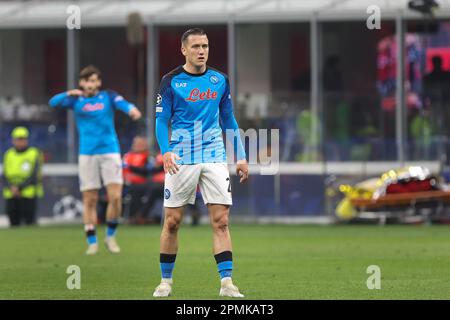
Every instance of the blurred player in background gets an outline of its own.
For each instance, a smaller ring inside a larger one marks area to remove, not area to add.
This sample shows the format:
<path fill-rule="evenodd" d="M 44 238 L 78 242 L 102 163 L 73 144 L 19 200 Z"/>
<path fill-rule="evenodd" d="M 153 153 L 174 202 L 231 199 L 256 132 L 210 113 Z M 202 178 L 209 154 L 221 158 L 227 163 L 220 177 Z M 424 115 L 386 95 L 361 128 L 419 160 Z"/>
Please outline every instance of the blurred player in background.
<path fill-rule="evenodd" d="M 161 223 L 161 214 L 154 218 L 148 217 L 157 201 L 163 198 L 165 175 L 162 156 L 159 152 L 156 157 L 152 157 L 149 150 L 149 146 L 146 138 L 142 136 L 137 136 L 133 139 L 133 143 L 130 151 L 123 156 L 123 170 L 126 194 L 130 197 L 128 212 L 130 224 Z M 188 204 L 188 208 L 191 213 L 192 219 L 192 225 L 195 226 L 199 224 L 200 214 L 200 209 L 197 202 L 194 204 Z M 200 191 L 198 187 L 196 198 L 200 198 Z"/>
<path fill-rule="evenodd" d="M 185 32 L 181 39 L 181 52 L 185 57 L 186 63 L 167 74 L 162 78 L 156 106 L 156 135 L 163 157 L 165 174 L 165 185 L 164 196 L 165 218 L 160 240 L 160 265 L 162 276 L 161 284 L 156 287 L 153 296 L 158 297 L 170 296 L 172 289 L 172 277 L 178 246 L 177 233 L 182 220 L 184 206 L 195 202 L 197 184 L 199 185 L 204 201 L 208 208 L 213 231 L 213 251 L 221 281 L 220 296 L 243 297 L 231 279 L 233 266 L 232 257 L 232 245 L 228 225 L 229 210 L 232 203 L 230 178 L 227 166 L 226 154 L 222 137 L 222 130 L 231 129 L 237 136 L 237 166 L 236 171 L 240 178 L 241 183 L 248 179 L 248 166 L 245 153 L 239 135 L 238 126 L 233 114 L 228 76 L 207 66 L 209 47 L 207 36 L 203 30 L 196 28 Z M 172 135 L 169 144 L 169 122 L 171 123 Z M 190 147 L 184 148 L 187 143 Z"/>
<path fill-rule="evenodd" d="M 97 254 L 98 248 L 96 233 L 97 214 L 96 209 L 98 197 L 98 191 L 103 184 L 106 188 L 108 197 L 107 218 L 107 235 L 105 239 L 105 244 L 108 250 L 113 253 L 120 253 L 120 248 L 115 240 L 115 236 L 119 218 L 121 214 L 121 203 L 123 179 L 122 174 L 122 167 L 119 144 L 114 124 L 114 114 L 117 109 L 127 114 L 134 120 L 141 118 L 141 113 L 136 107 L 114 91 L 106 90 L 100 90 L 102 84 L 100 71 L 95 66 L 88 66 L 80 71 L 79 80 L 79 89 L 74 89 L 56 95 L 50 99 L 49 104 L 52 108 L 73 109 L 79 135 L 79 175 L 80 187 L 83 197 L 83 218 L 88 245 L 87 255 Z"/>
<path fill-rule="evenodd" d="M 37 204 L 37 198 L 43 196 L 42 173 L 43 156 L 41 151 L 35 147 L 30 147 L 28 142 L 29 132 L 27 128 L 23 127 L 16 127 L 12 132 L 13 147 L 7 150 L 4 155 L 3 164 L 3 193 L 6 204 L 6 209 L 10 222 L 10 226 L 19 226 L 23 221 L 27 226 L 35 223 L 35 215 Z"/>
<path fill-rule="evenodd" d="M 131 223 L 144 223 L 151 222 L 147 217 L 156 200 L 161 198 L 163 194 L 164 171 L 162 157 L 159 153 L 156 157 L 151 157 L 148 143 L 146 137 L 141 136 L 137 136 L 133 139 L 133 143 L 130 151 L 123 156 L 123 171 L 126 188 L 126 193 L 130 196 L 129 211 L 129 218 Z M 160 215 L 155 222 L 160 222 Z"/>

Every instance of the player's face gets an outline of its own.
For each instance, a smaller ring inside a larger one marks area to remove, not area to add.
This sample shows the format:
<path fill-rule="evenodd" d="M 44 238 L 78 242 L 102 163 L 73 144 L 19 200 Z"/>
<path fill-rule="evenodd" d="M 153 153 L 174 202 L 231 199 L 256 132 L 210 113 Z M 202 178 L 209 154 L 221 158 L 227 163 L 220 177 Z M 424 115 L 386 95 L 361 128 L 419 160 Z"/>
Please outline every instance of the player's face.
<path fill-rule="evenodd" d="M 93 74 L 87 79 L 80 79 L 79 84 L 86 96 L 92 96 L 96 94 L 98 90 L 101 86 L 101 80 L 98 76 L 97 74 Z"/>
<path fill-rule="evenodd" d="M 183 54 L 186 58 L 186 62 L 198 68 L 205 66 L 208 59 L 209 51 L 209 44 L 208 39 L 206 35 L 190 35 L 186 40 L 181 49 Z"/>

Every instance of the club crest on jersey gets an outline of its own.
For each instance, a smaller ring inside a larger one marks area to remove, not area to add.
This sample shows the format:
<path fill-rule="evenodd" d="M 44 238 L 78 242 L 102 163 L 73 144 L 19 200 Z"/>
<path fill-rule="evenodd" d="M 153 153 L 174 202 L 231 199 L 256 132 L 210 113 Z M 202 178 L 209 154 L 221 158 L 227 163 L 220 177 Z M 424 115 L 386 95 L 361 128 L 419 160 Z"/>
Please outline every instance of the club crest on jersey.
<path fill-rule="evenodd" d="M 210 77 L 210 82 L 213 84 L 217 84 L 219 82 L 219 78 L 217 76 L 213 75 Z"/>
<path fill-rule="evenodd" d="M 216 99 L 218 94 L 217 91 L 211 91 L 211 89 L 209 87 L 206 92 L 202 92 L 197 88 L 195 88 L 191 90 L 191 91 L 188 98 L 184 99 L 187 101 L 191 102 L 195 102 L 199 100 L 214 100 Z"/>

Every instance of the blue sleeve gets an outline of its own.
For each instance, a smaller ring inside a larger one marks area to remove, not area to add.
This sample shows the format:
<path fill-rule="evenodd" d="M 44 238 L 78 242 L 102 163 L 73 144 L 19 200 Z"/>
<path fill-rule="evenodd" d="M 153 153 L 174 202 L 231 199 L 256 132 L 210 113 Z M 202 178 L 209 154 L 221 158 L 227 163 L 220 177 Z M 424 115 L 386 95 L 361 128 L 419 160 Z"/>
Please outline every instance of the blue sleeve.
<path fill-rule="evenodd" d="M 168 119 L 170 119 L 172 115 L 173 97 L 173 92 L 171 86 L 171 82 L 172 76 L 166 75 L 162 78 L 159 90 L 156 100 L 155 113 L 157 119 L 162 117 Z"/>
<path fill-rule="evenodd" d="M 235 152 L 237 155 L 237 160 L 241 160 L 246 159 L 246 155 L 240 136 L 239 127 L 233 113 L 232 101 L 230 91 L 229 82 L 226 78 L 226 86 L 219 105 L 220 113 L 220 117 L 222 129 L 224 131 L 229 130 L 233 130 L 236 138 L 234 139 L 233 144 Z"/>
<path fill-rule="evenodd" d="M 157 141 L 161 151 L 162 156 L 163 155 L 167 152 L 170 151 L 169 144 L 169 119 L 164 117 L 157 117 L 156 120 L 155 130 L 156 136 Z"/>
<path fill-rule="evenodd" d="M 129 102 L 116 92 L 111 90 L 107 90 L 108 94 L 111 100 L 111 102 L 114 108 L 119 110 L 127 114 L 129 113 L 131 109 L 135 107 L 135 105 Z"/>
<path fill-rule="evenodd" d="M 77 97 L 70 96 L 66 93 L 68 92 L 63 92 L 52 97 L 49 101 L 49 106 L 53 108 L 73 108 L 74 103 L 77 99 Z"/>
<path fill-rule="evenodd" d="M 164 155 L 166 152 L 170 151 L 169 144 L 169 122 L 172 116 L 172 112 L 173 96 L 171 85 L 171 76 L 167 75 L 162 78 L 158 94 L 156 100 L 155 113 L 156 121 L 155 128 L 156 138 L 162 154 Z"/>

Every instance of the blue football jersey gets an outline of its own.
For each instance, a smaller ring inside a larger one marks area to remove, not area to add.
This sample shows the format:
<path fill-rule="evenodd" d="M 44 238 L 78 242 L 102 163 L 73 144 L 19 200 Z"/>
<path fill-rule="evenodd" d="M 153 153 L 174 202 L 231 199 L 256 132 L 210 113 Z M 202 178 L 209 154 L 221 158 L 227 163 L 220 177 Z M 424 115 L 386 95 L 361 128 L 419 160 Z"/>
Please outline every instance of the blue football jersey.
<path fill-rule="evenodd" d="M 84 155 L 90 155 L 112 153 L 120 153 L 120 145 L 116 134 L 114 122 L 114 113 L 116 109 L 120 110 L 127 114 L 135 106 L 129 102 L 115 92 L 108 90 L 103 90 L 93 97 L 89 97 L 79 96 L 81 97 L 68 96 L 66 92 L 61 93 L 56 95 L 50 99 L 49 104 L 52 107 L 66 108 L 74 110 L 75 120 L 79 135 L 79 154 Z"/>
<path fill-rule="evenodd" d="M 179 155 L 182 159 L 180 164 L 188 164 L 218 162 L 226 162 L 226 153 L 222 136 L 222 131 L 219 120 L 225 115 L 232 113 L 232 103 L 228 76 L 212 68 L 208 67 L 203 74 L 190 74 L 181 66 L 163 76 L 157 97 L 156 108 L 156 118 L 164 118 L 171 121 L 170 151 Z"/>

